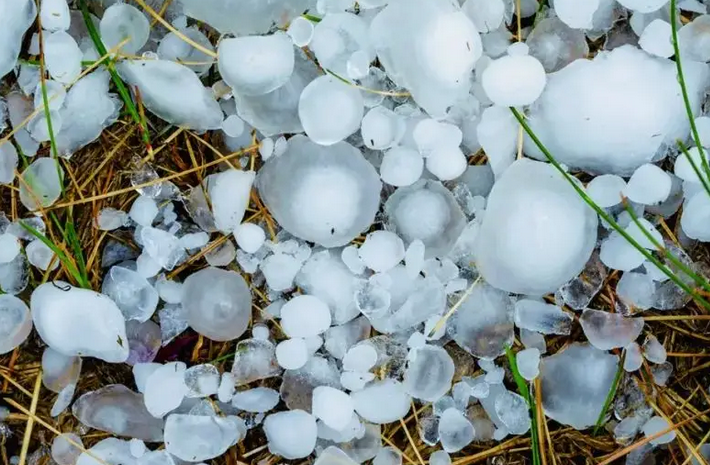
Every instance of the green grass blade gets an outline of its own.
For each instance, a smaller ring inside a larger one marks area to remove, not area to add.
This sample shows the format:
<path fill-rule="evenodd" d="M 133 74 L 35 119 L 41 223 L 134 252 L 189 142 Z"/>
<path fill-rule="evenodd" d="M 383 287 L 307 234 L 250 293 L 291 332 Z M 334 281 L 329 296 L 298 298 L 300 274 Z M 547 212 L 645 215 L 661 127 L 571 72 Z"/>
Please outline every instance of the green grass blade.
<path fill-rule="evenodd" d="M 107 63 L 107 68 L 115 85 L 118 92 L 125 104 L 134 121 L 142 127 L 142 137 L 145 143 L 149 146 L 151 145 L 146 122 L 141 117 L 135 104 L 132 99 L 129 91 L 119 76 L 112 61 L 110 59 Z M 92 21 L 85 0 L 79 0 L 80 7 L 87 29 L 98 54 L 102 57 L 106 55 L 107 51 L 101 39 L 100 35 Z"/>
<path fill-rule="evenodd" d="M 596 436 L 599 430 L 602 426 L 605 418 L 607 417 L 607 413 L 616 394 L 623 370 L 623 367 L 626 354 L 625 350 L 619 361 L 619 364 L 611 386 L 606 398 L 599 416 L 597 420 L 593 431 L 593 435 Z"/>
<path fill-rule="evenodd" d="M 78 272 L 81 276 L 83 281 L 87 283 L 89 282 L 87 269 L 82 248 L 71 215 L 66 219 L 66 224 L 64 230 L 64 236 L 66 243 L 70 246 L 73 251 L 75 260 L 78 268 Z"/>
<path fill-rule="evenodd" d="M 542 462 L 539 445 L 537 425 L 536 408 L 534 399 L 531 395 L 526 381 L 521 375 L 517 366 L 516 356 L 512 351 L 511 347 L 507 346 L 505 348 L 506 356 L 520 395 L 524 398 L 528 406 L 531 420 L 531 443 L 532 459 L 533 465 L 540 465 Z"/>
<path fill-rule="evenodd" d="M 687 147 L 685 145 L 681 140 L 677 140 L 676 142 L 684 155 L 687 159 L 703 187 L 710 197 L 710 185 L 708 182 L 708 176 L 703 176 L 694 160 L 692 158 Z M 703 152 L 701 150 L 701 158 L 704 159 L 705 157 Z"/>
<path fill-rule="evenodd" d="M 528 135 L 541 151 L 549 162 L 557 169 L 570 184 L 580 197 L 605 221 L 628 242 L 641 253 L 644 257 L 655 265 L 676 284 L 689 294 L 706 309 L 710 311 L 710 303 L 700 296 L 693 290 L 689 288 L 686 284 L 650 252 L 643 247 L 620 226 L 615 220 L 593 201 L 579 185 L 576 180 L 569 175 L 549 151 L 532 130 L 521 113 L 513 107 L 509 108 Z"/>
<path fill-rule="evenodd" d="M 681 88 L 684 103 L 691 129 L 691 132 L 696 145 L 701 154 L 701 162 L 706 173 L 710 178 L 710 167 L 706 158 L 703 147 L 695 121 L 684 77 L 683 69 L 678 40 L 677 20 L 677 0 L 670 0 L 670 19 L 672 31 L 672 42 L 675 56 L 675 60 L 679 84 Z"/>
<path fill-rule="evenodd" d="M 322 18 L 312 15 L 305 13 L 301 15 L 304 18 L 312 22 L 317 23 L 321 22 L 322 20 Z"/>

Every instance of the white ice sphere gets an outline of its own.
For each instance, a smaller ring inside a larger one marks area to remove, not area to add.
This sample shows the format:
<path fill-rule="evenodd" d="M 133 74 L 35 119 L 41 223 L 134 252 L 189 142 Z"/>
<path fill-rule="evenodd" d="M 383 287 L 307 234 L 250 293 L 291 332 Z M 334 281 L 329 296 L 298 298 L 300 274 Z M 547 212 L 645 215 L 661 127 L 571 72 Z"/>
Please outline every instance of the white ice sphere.
<path fill-rule="evenodd" d="M 367 372 L 375 365 L 378 359 L 378 355 L 376 349 L 370 344 L 365 343 L 355 345 L 346 352 L 343 358 L 343 369 L 347 371 L 360 372 Z"/>
<path fill-rule="evenodd" d="M 263 387 L 259 387 L 238 392 L 232 397 L 231 401 L 232 405 L 237 408 L 248 412 L 259 413 L 266 412 L 274 408 L 280 401 L 279 393 L 275 390 Z"/>
<path fill-rule="evenodd" d="M 437 400 L 450 390 L 455 368 L 453 360 L 446 350 L 440 347 L 429 345 L 410 351 L 410 359 L 404 374 L 404 385 L 407 393 L 416 398 L 427 401 L 432 402 Z"/>
<path fill-rule="evenodd" d="M 52 443 L 51 450 L 52 459 L 59 465 L 75 465 L 78 458 L 82 452 L 82 451 L 66 439 L 69 439 L 74 443 L 83 447 L 83 443 L 80 437 L 73 433 L 64 433 L 63 435 L 55 437 Z"/>
<path fill-rule="evenodd" d="M 23 38 L 25 33 L 34 22 L 37 12 L 36 4 L 34 0 L 19 0 L 15 1 L 3 1 L 0 5 L 0 17 L 3 18 L 2 28 L 0 28 L 0 41 L 3 45 L 0 49 L 0 80 L 15 68 L 18 57 L 21 50 Z"/>
<path fill-rule="evenodd" d="M 124 53 L 131 55 L 136 54 L 147 43 L 150 33 L 150 23 L 147 17 L 138 9 L 130 4 L 117 2 L 106 9 L 100 23 L 100 30 L 101 38 L 107 49 L 113 49 L 127 39 L 127 41 L 119 50 Z"/>
<path fill-rule="evenodd" d="M 655 416 L 651 418 L 643 425 L 642 430 L 645 436 L 652 436 L 670 428 L 672 426 L 670 422 L 663 417 Z M 676 433 L 675 429 L 671 429 L 671 430 L 650 441 L 651 444 L 656 445 L 666 444 L 674 441 L 676 437 Z"/>
<path fill-rule="evenodd" d="M 633 372 L 638 370 L 643 364 L 643 357 L 640 346 L 636 342 L 632 342 L 625 347 L 625 354 L 623 367 L 626 372 Z"/>
<path fill-rule="evenodd" d="M 520 328 L 545 334 L 549 334 L 570 335 L 573 317 L 557 306 L 539 301 L 526 299 L 520 299 L 515 304 L 515 325 Z"/>
<path fill-rule="evenodd" d="M 211 175 L 207 179 L 207 189 L 211 203 L 216 228 L 225 233 L 231 233 L 239 227 L 249 203 L 250 195 L 255 176 L 254 171 L 242 171 L 235 169 L 230 169 Z"/>
<path fill-rule="evenodd" d="M 183 461 L 197 462 L 204 461 L 220 456 L 236 443 L 244 438 L 246 431 L 246 427 L 242 421 L 236 417 L 205 416 L 182 414 L 170 414 L 165 421 L 165 450 Z"/>
<path fill-rule="evenodd" d="M 384 206 L 384 211 L 388 228 L 402 238 L 406 245 L 418 239 L 425 245 L 425 258 L 443 257 L 451 250 L 466 225 L 465 217 L 455 198 L 451 192 L 439 182 L 428 180 L 421 180 L 412 185 L 399 188 L 389 198 Z"/>
<path fill-rule="evenodd" d="M 8 263 L 15 259 L 21 251 L 21 246 L 20 242 L 18 238 L 12 234 L 8 233 L 0 234 L 0 264 Z"/>
<path fill-rule="evenodd" d="M 131 61 L 127 60 L 120 63 L 117 67 L 122 78 L 132 87 L 137 87 L 140 92 L 142 102 L 146 108 L 160 118 L 171 124 L 189 129 L 200 131 L 220 129 L 223 119 L 223 113 L 211 90 L 206 88 L 191 69 L 181 64 L 165 60 L 149 60 Z"/>
<path fill-rule="evenodd" d="M 476 128 L 476 133 L 479 143 L 485 152 L 494 175 L 498 177 L 512 164 L 515 159 L 519 137 L 519 124 L 511 112 L 509 108 L 495 105 L 485 109 Z"/>
<path fill-rule="evenodd" d="M 681 226 L 684 233 L 690 238 L 706 242 L 710 242 L 710 198 L 704 190 L 701 190 L 696 193 L 685 203 L 681 217 Z"/>
<path fill-rule="evenodd" d="M 304 339 L 300 338 L 292 338 L 280 342 L 276 347 L 276 357 L 279 365 L 285 369 L 293 370 L 298 369 L 305 365 L 309 357 L 308 348 Z"/>
<path fill-rule="evenodd" d="M 266 237 L 263 228 L 253 223 L 243 223 L 238 226 L 234 233 L 237 244 L 241 249 L 248 253 L 254 253 L 258 251 L 264 243 Z"/>
<path fill-rule="evenodd" d="M 357 149 L 346 143 L 340 143 L 327 147 L 319 146 L 303 136 L 295 136 L 289 140 L 286 152 L 278 157 L 271 157 L 259 171 L 256 184 L 263 201 L 281 227 L 297 237 L 327 247 L 333 247 L 345 245 L 370 226 L 379 207 L 381 183 L 374 168 Z"/>
<path fill-rule="evenodd" d="M 250 36 L 224 39 L 220 42 L 218 50 L 218 68 L 223 79 L 237 93 L 254 96 L 268 93 L 282 86 L 289 80 L 294 69 L 294 48 L 291 40 L 286 33 L 278 32 L 272 35 L 262 36 Z"/>
<path fill-rule="evenodd" d="M 414 149 L 401 146 L 397 146 L 385 152 L 380 167 L 380 178 L 387 184 L 398 187 L 411 185 L 419 179 L 423 173 L 424 161 L 420 153 Z"/>
<path fill-rule="evenodd" d="M 324 75 L 313 80 L 302 92 L 299 101 L 298 112 L 301 123 L 306 133 L 313 142 L 322 145 L 332 145 L 343 140 L 353 134 L 359 129 L 364 112 L 364 103 L 361 91 L 354 87 L 349 85 L 330 75 Z"/>
<path fill-rule="evenodd" d="M 75 355 L 95 357 L 111 363 L 117 363 L 125 361 L 129 353 L 124 317 L 116 304 L 108 297 L 90 290 L 73 287 L 65 282 L 54 281 L 38 286 L 31 295 L 31 308 L 34 325 L 43 341 L 55 350 L 66 355 Z"/>
<path fill-rule="evenodd" d="M 327 386 L 318 386 L 313 391 L 313 403 L 312 410 L 314 416 L 322 421 L 329 427 L 340 432 L 350 423 L 354 410 L 354 403 L 350 395 L 338 389 Z"/>
<path fill-rule="evenodd" d="M 626 191 L 627 183 L 619 176 L 610 174 L 597 176 L 588 183 L 586 187 L 586 192 L 599 207 L 604 208 L 608 208 L 617 205 L 622 202 L 622 197 Z"/>
<path fill-rule="evenodd" d="M 597 217 L 562 176 L 549 164 L 522 159 L 512 164 L 494 186 L 489 196 L 485 215 L 474 245 L 474 253 L 478 270 L 488 283 L 505 291 L 533 295 L 542 295 L 554 291 L 581 272 L 590 257 L 596 243 L 597 229 Z M 516 231 L 527 231 L 522 236 Z"/>
<path fill-rule="evenodd" d="M 96 218 L 96 225 L 99 230 L 106 231 L 111 231 L 126 226 L 129 222 L 129 218 L 126 212 L 109 207 L 105 207 L 100 211 Z"/>
<path fill-rule="evenodd" d="M 376 272 L 382 273 L 390 270 L 402 261 L 405 255 L 405 250 L 403 241 L 395 234 L 389 231 L 376 231 L 367 235 L 365 241 L 358 251 L 360 258 L 366 266 Z"/>
<path fill-rule="evenodd" d="M 141 226 L 151 226 L 153 221 L 158 214 L 159 210 L 155 200 L 150 197 L 141 195 L 136 198 L 129 212 L 129 217 L 136 223 Z"/>
<path fill-rule="evenodd" d="M 521 351 L 516 354 L 516 361 L 518 369 L 522 377 L 527 380 L 530 381 L 534 380 L 539 374 L 540 352 L 537 348 L 528 348 Z"/>
<path fill-rule="evenodd" d="M 158 368 L 150 374 L 146 380 L 144 395 L 144 400 L 146 408 L 154 417 L 161 418 L 171 411 L 178 408 L 189 391 L 185 383 L 185 375 L 186 365 L 182 362 L 170 362 Z"/>
<path fill-rule="evenodd" d="M 353 398 L 355 411 L 365 420 L 377 424 L 384 424 L 394 422 L 404 418 L 410 410 L 411 397 L 406 392 L 404 385 L 396 380 L 389 379 L 385 379 L 380 381 L 376 381 L 369 384 L 362 390 L 352 393 L 351 396 Z"/>
<path fill-rule="evenodd" d="M 9 142 L 0 143 L 0 184 L 12 184 L 15 177 L 15 171 L 18 165 L 18 156 L 17 151 L 13 144 Z"/>
<path fill-rule="evenodd" d="M 67 84 L 71 83 L 78 78 L 81 72 L 81 61 L 83 54 L 79 48 L 74 38 L 65 31 L 60 30 L 52 33 L 45 33 L 44 38 L 44 50 L 46 67 L 48 72 L 53 79 L 63 84 Z"/>
<path fill-rule="evenodd" d="M 658 364 L 662 364 L 666 362 L 667 358 L 667 352 L 663 345 L 661 344 L 655 336 L 649 334 L 643 344 L 643 354 L 646 359 L 653 363 Z"/>
<path fill-rule="evenodd" d="M 591 0 L 580 3 L 574 0 L 554 0 L 554 7 L 557 17 L 570 27 L 576 29 L 593 29 L 593 17 L 600 4 L 600 0 Z"/>
<path fill-rule="evenodd" d="M 25 207 L 32 211 L 47 207 L 53 204 L 61 195 L 63 178 L 63 170 L 57 161 L 52 158 L 37 158 L 20 174 L 24 182 L 20 182 L 20 200 Z"/>
<path fill-rule="evenodd" d="M 672 61 L 652 56 L 630 45 L 626 45 L 596 55 L 593 60 L 577 60 L 563 69 L 550 75 L 545 90 L 540 98 L 531 108 L 528 121 L 537 136 L 558 161 L 572 168 L 578 168 L 595 173 L 629 175 L 638 167 L 655 159 L 656 155 L 665 153 L 665 147 L 674 146 L 677 139 L 685 139 L 689 133 L 689 124 L 682 97 L 678 92 L 675 65 Z M 693 113 L 697 113 L 700 107 L 700 97 L 707 84 L 710 73 L 706 66 L 688 61 L 683 68 Z M 528 138 L 525 145 L 527 153 L 541 159 L 543 155 Z"/>
<path fill-rule="evenodd" d="M 363 52 L 365 61 L 368 65 L 375 57 L 375 53 L 370 43 L 370 36 L 367 22 L 353 13 L 345 12 L 341 13 L 331 13 L 324 16 L 315 26 L 313 35 L 308 47 L 315 55 L 319 63 L 322 67 L 344 77 L 348 73 L 348 60 L 355 53 Z"/>
<path fill-rule="evenodd" d="M 476 62 L 482 54 L 482 43 L 476 27 L 456 3 L 443 0 L 426 0 L 418 3 L 417 8 L 411 8 L 410 2 L 403 0 L 394 0 L 378 13 L 371 23 L 371 40 L 388 75 L 396 84 L 409 90 L 417 103 L 432 117 L 443 117 L 450 106 L 467 95 L 471 87 L 471 73 Z"/>
<path fill-rule="evenodd" d="M 236 35 L 263 34 L 269 32 L 273 25 L 283 26 L 310 8 L 314 8 L 314 0 L 274 0 L 266 2 L 255 0 L 244 1 L 240 0 L 180 0 L 184 14 L 192 18 L 205 22 L 223 34 L 232 33 Z"/>
<path fill-rule="evenodd" d="M 193 398 L 200 398 L 212 396 L 217 393 L 220 381 L 220 374 L 218 370 L 214 365 L 208 363 L 192 366 L 183 372 L 184 382 L 187 388 L 186 397 Z"/>
<path fill-rule="evenodd" d="M 4 354 L 10 352 L 25 341 L 29 335 L 32 329 L 32 317 L 26 304 L 21 300 L 13 295 L 3 294 L 0 297 L 0 354 Z"/>
<path fill-rule="evenodd" d="M 241 136 L 244 132 L 245 128 L 245 124 L 242 119 L 235 115 L 229 115 L 222 123 L 221 128 L 227 136 L 235 138 Z"/>
<path fill-rule="evenodd" d="M 187 313 L 189 325 L 197 332 L 215 341 L 226 341 L 236 339 L 245 332 L 251 318 L 251 293 L 249 287 L 241 276 L 236 272 L 209 267 L 192 274 L 184 281 L 183 290 L 182 305 Z"/>
<path fill-rule="evenodd" d="M 290 37 L 294 45 L 300 47 L 304 47 L 308 45 L 312 39 L 314 32 L 314 26 L 311 21 L 301 16 L 294 19 L 290 24 L 287 33 Z"/>
<path fill-rule="evenodd" d="M 268 415 L 264 421 L 263 426 L 268 442 L 269 451 L 274 454 L 290 460 L 304 458 L 310 455 L 315 448 L 317 437 L 317 427 L 315 417 L 302 410 L 292 410 Z"/>
<path fill-rule="evenodd" d="M 404 135 L 406 128 L 406 122 L 401 116 L 382 106 L 378 106 L 369 110 L 362 120 L 361 134 L 363 141 L 368 148 L 375 150 L 383 150 L 391 148 L 398 143 Z"/>
<path fill-rule="evenodd" d="M 629 9 L 639 13 L 651 13 L 656 11 L 665 5 L 669 0 L 619 0 L 619 3 L 623 6 Z"/>
<path fill-rule="evenodd" d="M 678 33 L 679 44 L 681 55 L 686 62 L 694 61 L 699 62 L 705 62 L 710 61 L 710 52 L 708 52 L 708 44 L 710 44 L 710 35 L 708 32 L 708 26 L 710 23 L 710 15 L 704 14 L 697 17 L 691 22 L 681 27 Z"/>
<path fill-rule="evenodd" d="M 483 88 L 489 98 L 494 104 L 507 107 L 529 105 L 538 99 L 542 93 L 547 80 L 544 68 L 537 58 L 527 55 L 507 55 L 491 62 L 484 70 L 482 76 L 482 82 Z"/>
<path fill-rule="evenodd" d="M 580 322 L 586 337 L 592 345 L 601 350 L 608 350 L 616 348 L 622 348 L 638 338 L 644 326 L 644 322 L 642 318 L 632 318 L 626 317 L 618 313 L 612 313 L 600 310 L 586 309 L 580 317 Z"/>
<path fill-rule="evenodd" d="M 473 22 L 479 33 L 487 33 L 495 30 L 499 28 L 503 22 L 505 14 L 505 10 L 506 6 L 504 0 L 466 0 L 462 5 L 462 9 Z"/>
<path fill-rule="evenodd" d="M 475 286 L 466 299 L 462 301 L 459 309 L 447 320 L 447 332 L 460 347 L 477 357 L 485 359 L 493 359 L 505 353 L 505 347 L 512 343 L 514 336 L 513 313 L 513 304 L 508 294 L 483 283 Z"/>
<path fill-rule="evenodd" d="M 437 177 L 440 181 L 449 181 L 457 178 L 463 174 L 467 167 L 467 158 L 459 147 L 455 146 L 443 146 L 432 151 L 426 158 L 426 167 L 428 171 Z"/>
<path fill-rule="evenodd" d="M 639 39 L 639 45 L 642 49 L 651 54 L 663 58 L 668 58 L 674 54 L 673 45 L 671 39 L 672 28 L 669 23 L 661 19 L 655 19 L 645 27 Z"/>
<path fill-rule="evenodd" d="M 581 430 L 595 425 L 613 383 L 618 364 L 618 357 L 585 344 L 575 343 L 557 354 L 543 358 L 540 367 L 540 375 L 542 386 L 542 403 L 546 415 L 559 423 L 572 426 L 576 429 Z"/>
<path fill-rule="evenodd" d="M 102 286 L 102 293 L 109 297 L 114 301 L 121 311 L 126 320 L 136 320 L 140 322 L 144 322 L 151 318 L 157 307 L 159 299 L 159 295 L 152 285 L 143 277 L 135 271 L 119 266 L 113 266 L 109 271 L 105 277 Z"/>
<path fill-rule="evenodd" d="M 439 418 L 438 431 L 442 447 L 446 452 L 451 453 L 458 452 L 473 441 L 475 433 L 475 429 L 471 422 L 458 410 L 454 408 L 447 408 Z"/>
<path fill-rule="evenodd" d="M 537 58 L 548 73 L 557 71 L 577 59 L 586 57 L 589 51 L 584 32 L 580 30 L 571 28 L 557 17 L 550 17 L 537 22 L 532 32 L 528 35 L 526 43 L 529 47 L 529 54 Z"/>
<path fill-rule="evenodd" d="M 656 205 L 661 203 L 667 199 L 670 194 L 672 185 L 671 177 L 663 170 L 657 166 L 652 164 L 644 164 L 635 170 L 633 174 L 629 180 L 624 193 L 631 201 L 647 205 Z"/>
<path fill-rule="evenodd" d="M 323 333 L 330 327 L 331 321 L 331 315 L 328 306 L 320 299 L 314 296 L 306 295 L 299 295 L 288 301 L 281 309 L 281 325 L 284 332 L 290 337 L 298 337 L 305 338 L 317 335 Z"/>

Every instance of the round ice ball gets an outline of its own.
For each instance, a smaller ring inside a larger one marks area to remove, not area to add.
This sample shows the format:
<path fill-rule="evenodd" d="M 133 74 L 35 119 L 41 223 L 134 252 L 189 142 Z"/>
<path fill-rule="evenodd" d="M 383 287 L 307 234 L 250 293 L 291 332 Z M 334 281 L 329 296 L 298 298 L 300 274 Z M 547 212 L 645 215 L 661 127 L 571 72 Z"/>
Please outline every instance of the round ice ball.
<path fill-rule="evenodd" d="M 356 88 L 348 85 L 329 74 L 315 79 L 301 92 L 298 109 L 299 118 L 307 135 L 315 142 L 322 145 L 332 145 L 345 139 L 357 131 L 360 127 L 364 112 L 364 101 L 360 91 Z"/>
<path fill-rule="evenodd" d="M 281 156 L 271 157 L 259 172 L 256 182 L 261 198 L 274 217 L 283 228 L 296 237 L 327 247 L 335 247 L 345 245 L 370 226 L 378 209 L 382 185 L 375 169 L 353 146 L 343 142 L 328 147 L 320 146 L 301 134 L 289 139 L 287 149 Z"/>
<path fill-rule="evenodd" d="M 236 339 L 246 331 L 251 315 L 251 293 L 248 286 L 242 277 L 236 272 L 210 267 L 201 270 L 189 276 L 184 282 L 182 304 L 188 316 L 188 323 L 195 331 L 215 341 L 226 341 Z"/>
<path fill-rule="evenodd" d="M 29 309 L 25 303 L 15 296 L 5 294 L 0 296 L 0 354 L 8 353 L 13 350 L 27 339 L 32 329 L 32 320 Z"/>
<path fill-rule="evenodd" d="M 491 62 L 482 75 L 482 85 L 486 94 L 494 104 L 502 106 L 518 106 L 531 104 L 541 96 L 546 83 L 546 76 L 544 68 L 537 58 L 527 55 L 507 55 Z"/>
<path fill-rule="evenodd" d="M 134 54 L 140 50 L 147 42 L 150 34 L 150 24 L 147 17 L 138 9 L 131 5 L 123 3 L 115 3 L 106 10 L 100 22 L 100 28 L 101 38 L 107 49 L 111 49 L 117 46 L 122 42 L 127 39 L 129 40 L 121 47 L 121 51 L 127 54 Z"/>
<path fill-rule="evenodd" d="M 594 249 L 597 235 L 597 216 L 568 183 L 550 164 L 522 159 L 513 163 L 496 183 L 489 196 L 485 215 L 474 245 L 474 254 L 477 268 L 488 283 L 502 290 L 519 294 L 542 295 L 554 291 L 581 272 Z"/>

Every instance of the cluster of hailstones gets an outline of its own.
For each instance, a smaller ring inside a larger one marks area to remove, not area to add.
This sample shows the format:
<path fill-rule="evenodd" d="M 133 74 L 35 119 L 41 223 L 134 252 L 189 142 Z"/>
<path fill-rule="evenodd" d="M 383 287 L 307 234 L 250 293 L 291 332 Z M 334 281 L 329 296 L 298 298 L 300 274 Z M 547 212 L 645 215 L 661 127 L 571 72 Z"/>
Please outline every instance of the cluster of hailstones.
<path fill-rule="evenodd" d="M 591 174 L 585 193 L 650 254 L 664 240 L 655 225 L 681 211 L 678 242 L 665 244 L 686 266 L 694 266 L 681 247 L 710 239 L 707 153 L 698 141 L 710 143 L 710 120 L 700 108 L 710 83 L 707 4 L 691 0 L 680 3 L 692 20 L 678 29 L 678 43 L 696 135 L 690 140 L 690 123 L 678 83 L 668 0 L 556 0 L 553 7 L 509 0 L 342 0 L 177 0 L 161 11 L 171 28 L 150 24 L 161 3 L 88 2 L 101 19 L 89 15 L 107 50 L 120 55 L 114 67 L 152 115 L 172 125 L 198 132 L 219 131 L 229 152 L 247 147 L 255 131 L 263 164 L 257 173 L 241 169 L 243 158 L 184 193 L 168 182 L 144 184 L 159 177 L 147 164 L 135 169 L 132 181 L 140 194 L 128 212 L 105 208 L 94 221 L 97 229 L 130 233 L 141 252 L 112 239 L 103 250 L 104 281 L 100 293 L 54 280 L 32 290 L 29 308 L 19 297 L 29 283 L 29 264 L 43 272 L 59 266 L 51 248 L 29 231 L 45 232 L 41 216 L 13 221 L 0 217 L 0 354 L 15 350 L 35 328 L 46 347 L 42 360 L 44 386 L 58 395 L 51 413 L 56 417 L 68 408 L 83 425 L 129 439 L 106 438 L 84 453 L 80 435 L 68 432 L 54 439 L 51 456 L 60 465 L 202 462 L 219 456 L 257 427 L 264 430 L 270 452 L 294 460 L 316 453 L 318 465 L 354 463 L 401 464 L 401 451 L 381 444 L 381 425 L 406 419 L 414 402 L 432 405 L 420 415 L 417 430 L 424 444 L 442 447 L 429 457 L 436 465 L 450 464 L 449 455 L 471 444 L 527 433 L 531 423 L 525 398 L 507 388 L 506 371 L 495 362 L 514 341 L 516 326 L 524 348 L 516 354 L 518 372 L 527 380 L 541 379 L 543 408 L 548 418 L 580 430 L 595 425 L 620 362 L 612 349 L 624 350 L 623 369 L 632 373 L 648 360 L 655 384 L 664 385 L 673 373 L 663 345 L 650 333 L 638 344 L 645 325 L 638 311 L 680 309 L 690 298 L 679 286 L 589 207 L 531 139 L 522 137 L 513 106 L 565 169 Z M 123 103 L 109 88 L 110 81 L 82 15 L 59 0 L 0 0 L 0 78 L 14 73 L 13 85 L 0 98 L 0 132 L 12 126 L 13 136 L 0 142 L 0 184 L 14 184 L 20 152 L 23 156 L 18 197 L 30 212 L 53 205 L 62 194 L 63 169 L 55 159 L 37 154 L 51 138 L 60 156 L 69 159 L 117 120 Z M 213 341 L 237 341 L 232 370 L 221 373 L 215 364 L 154 363 L 157 352 L 188 328 Z M 84 356 L 133 365 L 134 386 L 110 385 L 74 398 Z M 617 411 L 614 435 L 620 444 L 667 429 L 669 423 L 644 403 Z M 611 269 L 621 271 L 614 313 L 588 308 Z M 546 357 L 545 335 L 570 335 L 575 311 L 587 340 Z M 253 186 L 277 225 L 244 220 Z M 170 273 L 198 252 L 210 265 L 180 281 Z M 516 41 L 508 30 L 517 6 L 522 18 L 535 18 Z M 48 76 L 43 85 L 36 62 L 18 59 L 21 52 L 37 56 L 42 51 Z M 262 288 L 271 304 L 253 315 L 252 289 Z M 653 439 L 644 454 L 676 437 L 672 431 Z M 590 60 L 587 40 L 603 40 L 603 48 Z M 486 165 L 470 165 L 468 156 L 484 149 Z M 22 50 L 25 36 L 38 17 L 41 28 Z M 690 142 L 689 156 L 678 156 L 676 140 Z M 628 382 L 624 394 L 641 396 L 638 386 Z M 217 71 L 221 80 L 205 88 Z M 166 445 L 152 451 L 144 443 Z"/>

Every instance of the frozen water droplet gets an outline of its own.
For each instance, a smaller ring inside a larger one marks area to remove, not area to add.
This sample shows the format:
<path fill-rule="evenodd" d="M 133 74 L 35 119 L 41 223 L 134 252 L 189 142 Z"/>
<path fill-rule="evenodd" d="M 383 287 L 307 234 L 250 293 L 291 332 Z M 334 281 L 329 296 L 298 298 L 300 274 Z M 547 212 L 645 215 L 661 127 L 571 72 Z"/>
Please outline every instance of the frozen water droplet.
<path fill-rule="evenodd" d="M 599 310 L 587 309 L 581 314 L 580 322 L 584 332 L 591 344 L 602 350 L 607 350 L 624 347 L 636 339 L 637 339 L 644 327 L 644 321 L 640 318 L 627 318 L 622 315 Z"/>
<path fill-rule="evenodd" d="M 378 424 L 390 423 L 398 420 L 404 418 L 409 411 L 410 407 L 411 399 L 407 393 L 403 384 L 397 381 L 390 379 L 373 382 L 360 391 L 354 392 L 351 395 L 353 399 L 355 411 L 364 419 L 370 422 Z"/>
<path fill-rule="evenodd" d="M 147 17 L 139 10 L 134 6 L 124 3 L 115 3 L 106 9 L 100 23 L 100 30 L 101 38 L 107 49 L 113 49 L 126 39 L 129 39 L 119 50 L 126 54 L 134 55 L 147 43 L 150 33 L 150 23 Z"/>
<path fill-rule="evenodd" d="M 301 410 L 291 410 L 291 411 L 275 413 L 266 417 L 263 428 L 267 438 L 270 452 L 290 460 L 294 459 L 305 458 L 313 452 L 317 438 L 317 429 L 315 417 Z"/>
<path fill-rule="evenodd" d="M 244 438 L 246 434 L 246 426 L 240 418 L 234 417 L 202 416 L 198 415 L 172 414 L 167 417 L 165 424 L 165 443 L 166 451 L 182 460 L 195 462 L 208 460 L 220 456 L 230 447 Z"/>
<path fill-rule="evenodd" d="M 364 112 L 364 103 L 360 90 L 346 84 L 330 75 L 326 75 L 315 79 L 304 89 L 300 97 L 298 113 L 305 132 L 314 143 L 328 146 L 340 142 L 355 132 L 360 126 Z"/>

